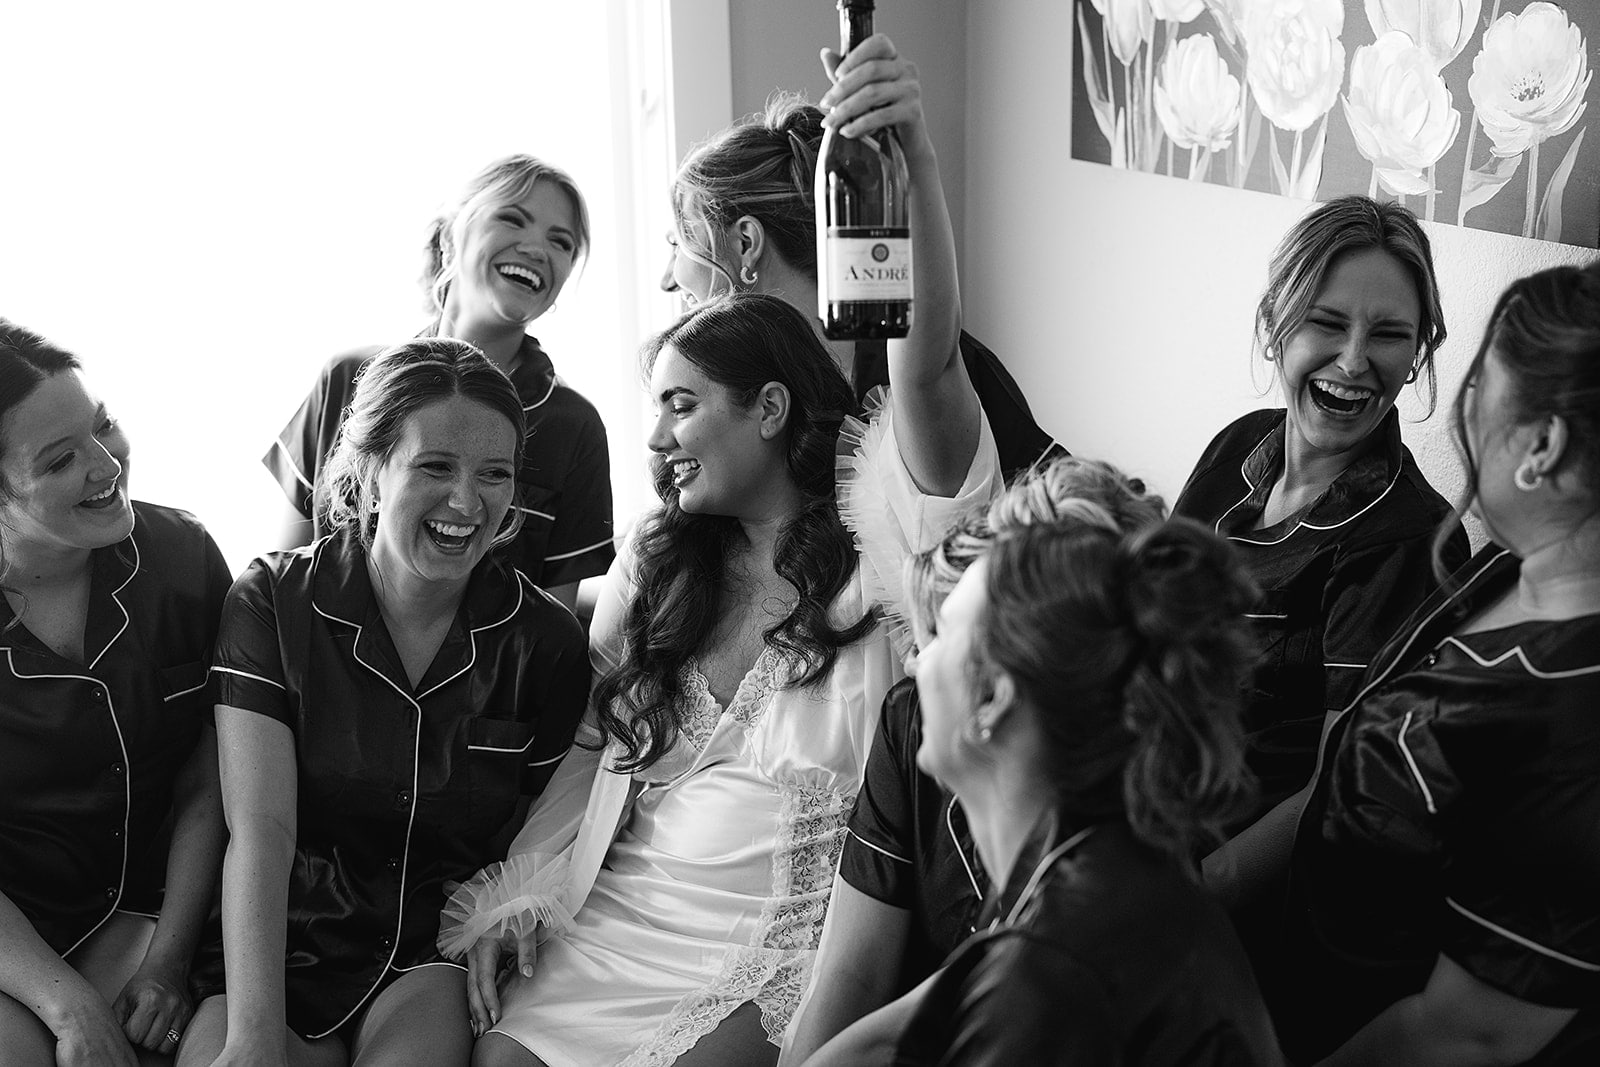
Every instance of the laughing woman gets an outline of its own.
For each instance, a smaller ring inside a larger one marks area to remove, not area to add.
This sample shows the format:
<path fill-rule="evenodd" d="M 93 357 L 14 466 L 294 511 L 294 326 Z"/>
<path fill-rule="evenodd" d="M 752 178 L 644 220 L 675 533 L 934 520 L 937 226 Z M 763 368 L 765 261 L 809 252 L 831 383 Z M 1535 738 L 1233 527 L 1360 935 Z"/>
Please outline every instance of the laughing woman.
<path fill-rule="evenodd" d="M 189 1020 L 188 972 L 213 891 L 224 844 L 216 777 L 216 741 L 201 694 L 229 575 L 219 551 L 201 526 L 185 513 L 129 500 L 129 439 L 88 389 L 76 358 L 29 331 L 0 319 L 0 897 L 0 1060 L 16 1067 L 133 1067 L 137 1048 L 170 1055 Z"/>
<path fill-rule="evenodd" d="M 198 985 L 215 996 L 203 1003 L 181 1051 L 179 1064 L 465 1064 L 470 1051 L 463 967 L 442 963 L 433 947 L 447 881 L 464 879 L 501 850 L 512 825 L 568 747 L 587 693 L 588 671 L 580 628 L 570 613 L 489 552 L 518 533 L 512 499 L 524 436 L 521 402 L 507 377 L 464 341 L 424 338 L 375 357 L 363 371 L 317 499 L 331 533 L 309 547 L 256 559 L 227 595 L 213 676 L 225 809 L 231 834 L 223 878 L 222 948 L 201 967 Z"/>
<path fill-rule="evenodd" d="M 593 706 L 605 752 L 573 751 L 512 847 L 510 859 L 464 887 L 441 941 L 471 958 L 473 1015 L 487 1031 L 474 1056 L 478 1065 L 772 1064 L 814 958 L 844 824 L 860 781 L 882 697 L 904 670 L 878 608 L 899 606 L 886 578 L 898 579 L 905 554 L 937 541 L 952 518 L 987 501 L 998 487 L 998 454 L 961 359 L 953 242 L 909 67 L 877 36 L 852 51 L 837 70 L 841 102 L 830 117 L 847 137 L 894 122 L 908 147 L 919 307 L 911 335 L 888 346 L 892 385 L 884 408 L 864 427 L 849 419 L 855 395 L 805 315 L 775 295 L 733 294 L 693 310 L 647 346 L 660 509 L 644 520 L 609 576 L 591 631 L 591 652 L 602 671 Z M 500 955 L 509 947 L 518 972 L 498 985 Z"/>
<path fill-rule="evenodd" d="M 1233 553 L 1214 535 L 1182 519 L 1123 532 L 1107 511 L 1087 502 L 1054 522 L 1013 529 L 967 569 L 938 611 L 938 632 L 919 653 L 915 669 L 922 716 L 917 765 L 953 790 L 995 889 L 985 896 L 981 927 L 917 990 L 850 1026 L 805 1062 L 811 1067 L 893 1065 L 1080 1067 L 1135 1063 L 1148 1067 L 1267 1067 L 1281 1058 L 1248 962 L 1225 914 L 1198 883 L 1191 857 L 1249 793 L 1238 724 L 1239 682 L 1251 656 L 1242 611 L 1254 591 Z"/>
<path fill-rule="evenodd" d="M 547 353 L 526 330 L 552 307 L 589 246 L 589 217 L 584 197 L 569 174 L 532 156 L 518 154 L 498 159 L 479 172 L 428 228 L 421 282 L 432 321 L 423 334 L 467 340 L 510 376 L 520 395 L 528 436 L 513 503 L 521 517 L 520 535 L 496 549 L 500 556 L 571 608 L 579 579 L 603 574 L 613 556 L 610 476 L 606 431 L 593 405 L 559 378 Z M 292 505 L 284 543 L 300 545 L 329 531 L 313 505 L 313 489 L 332 450 L 360 369 L 385 346 L 363 348 L 334 357 L 263 459 Z"/>
<path fill-rule="evenodd" d="M 1600 1061 L 1600 483 L 1600 265 L 1550 269 L 1515 282 L 1501 297 L 1454 408 L 1455 431 L 1467 463 L 1470 501 L 1492 540 L 1388 642 L 1365 679 L 1361 698 L 1337 719 L 1325 743 L 1319 778 L 1297 835 L 1285 936 L 1296 966 L 1271 984 L 1287 1052 L 1308 1064 L 1338 1045 L 1326 1065 L 1591 1065 Z"/>
<path fill-rule="evenodd" d="M 1432 589 L 1432 537 L 1450 507 L 1426 480 L 1402 439 L 1395 400 L 1407 382 L 1434 382 L 1433 357 L 1445 334 L 1429 241 L 1415 217 L 1402 206 L 1350 195 L 1318 206 L 1290 230 L 1273 255 L 1255 320 L 1259 352 L 1274 369 L 1285 407 L 1252 412 L 1223 430 L 1205 451 L 1174 507 L 1174 513 L 1203 522 L 1234 543 L 1264 594 L 1249 612 L 1261 650 L 1244 710 L 1248 760 L 1261 785 L 1261 800 L 1243 832 L 1207 863 L 1207 877 L 1235 898 L 1253 951 L 1257 917 L 1273 910 L 1296 817 L 1308 788 L 1325 720 L 1352 701 L 1363 671 L 1383 642 Z M 1459 528 L 1446 551 L 1450 566 L 1465 561 L 1469 548 Z"/>

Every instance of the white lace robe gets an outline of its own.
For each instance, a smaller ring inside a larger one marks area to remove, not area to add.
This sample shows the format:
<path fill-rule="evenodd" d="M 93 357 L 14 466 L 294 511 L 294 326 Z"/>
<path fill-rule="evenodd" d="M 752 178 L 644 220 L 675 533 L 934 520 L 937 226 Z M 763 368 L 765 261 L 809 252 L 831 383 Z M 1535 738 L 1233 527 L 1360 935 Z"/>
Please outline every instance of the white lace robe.
<path fill-rule="evenodd" d="M 771 648 L 763 652 L 726 709 L 717 706 L 694 662 L 682 667 L 689 726 L 678 743 L 657 765 L 629 777 L 609 771 L 610 754 L 574 747 L 531 812 L 504 865 L 489 868 L 460 892 L 446 914 L 440 947 L 459 951 L 483 932 L 540 920 L 543 938 L 533 979 L 514 978 L 502 995 L 504 1014 L 495 1029 L 519 1041 L 551 1066 L 669 1064 L 744 1002 L 757 1003 L 768 1038 L 778 1045 L 809 977 L 847 818 L 859 786 L 885 691 L 903 676 L 904 629 L 897 623 L 901 564 L 909 553 L 935 543 L 958 515 L 986 505 L 1001 485 L 997 453 L 986 420 L 966 482 L 954 498 L 932 498 L 917 490 L 898 453 L 886 408 L 865 425 L 847 425 L 839 468 L 840 510 L 862 553 L 862 567 L 834 605 L 836 621 L 852 621 L 874 602 L 889 611 L 890 620 L 839 654 L 832 672 L 807 688 L 783 688 L 787 663 Z M 594 618 L 590 644 L 597 676 L 617 661 L 620 621 L 631 590 L 630 550 L 613 565 Z"/>

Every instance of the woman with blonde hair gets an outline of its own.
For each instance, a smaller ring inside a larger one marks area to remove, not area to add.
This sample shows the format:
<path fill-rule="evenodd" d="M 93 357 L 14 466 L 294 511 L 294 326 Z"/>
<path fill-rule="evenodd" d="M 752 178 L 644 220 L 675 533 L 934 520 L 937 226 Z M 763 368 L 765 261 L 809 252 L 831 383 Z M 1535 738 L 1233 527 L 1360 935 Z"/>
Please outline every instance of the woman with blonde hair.
<path fill-rule="evenodd" d="M 528 326 L 550 310 L 590 246 L 589 212 L 579 187 L 566 172 L 535 157 L 519 153 L 492 162 L 480 171 L 428 226 L 421 282 L 431 320 L 421 336 L 454 337 L 471 343 L 510 376 L 521 399 L 527 431 L 526 458 L 520 470 L 513 505 L 522 518 L 520 535 L 497 550 L 506 560 L 571 608 L 579 579 L 602 574 L 613 557 L 609 458 L 605 429 L 593 404 L 563 382 Z M 331 528 L 313 506 L 315 486 L 334 445 L 360 371 L 385 345 L 373 345 L 336 356 L 327 363 L 309 394 L 263 459 L 291 502 L 284 539 L 291 545 L 306 544 Z"/>
<path fill-rule="evenodd" d="M 782 298 L 818 323 L 814 175 L 826 110 L 840 95 L 832 89 L 816 108 L 796 94 L 776 93 L 763 111 L 716 134 L 687 154 L 671 188 L 675 228 L 668 236 L 673 254 L 660 282 L 664 290 L 680 293 L 690 306 L 730 291 L 764 292 Z M 1064 452 L 1035 421 L 1023 392 L 995 354 L 963 330 L 957 335 L 961 358 L 993 429 L 1004 472 L 1008 478 L 1047 455 Z M 860 398 L 889 381 L 883 342 L 824 341 Z M 918 298 L 913 314 L 938 314 L 925 298 Z M 906 145 L 932 153 L 931 145 Z M 919 229 L 918 241 L 934 235 Z"/>
<path fill-rule="evenodd" d="M 811 985 L 785 1043 L 783 1064 L 799 1063 L 846 1026 L 920 983 L 978 928 L 978 915 L 991 882 L 974 845 L 965 813 L 956 797 L 915 764 L 922 736 L 920 704 L 914 678 L 897 683 L 885 697 L 861 789 L 851 815 Z M 926 647 L 936 637 L 939 608 L 968 568 L 987 552 L 996 538 L 1035 524 L 1089 522 L 1129 531 L 1160 521 L 1166 513 L 1161 499 L 1108 464 L 1065 455 L 1018 476 L 984 513 L 974 514 L 951 529 L 940 543 L 908 559 L 905 598 L 918 648 Z"/>
<path fill-rule="evenodd" d="M 917 763 L 958 797 L 995 890 L 986 895 L 980 927 L 935 974 L 905 998 L 857 1021 L 806 1061 L 816 1067 L 873 1062 L 904 1064 L 1270 1064 L 1280 1062 L 1274 1035 L 1248 962 L 1225 913 L 1200 884 L 1193 860 L 1250 798 L 1238 719 L 1240 678 L 1251 661 L 1243 610 L 1256 590 L 1223 540 L 1179 519 L 1121 531 L 1103 510 L 1085 505 L 1060 522 L 1028 526 L 997 538 L 991 551 L 968 568 L 938 613 L 938 633 L 918 655 L 916 674 L 923 708 Z"/>
<path fill-rule="evenodd" d="M 1324 744 L 1319 774 L 1296 836 L 1283 934 L 1285 963 L 1268 982 L 1286 1049 L 1300 1061 L 1336 1064 L 1593 1064 L 1600 1053 L 1600 653 L 1600 265 L 1549 269 L 1513 283 L 1501 296 L 1455 403 L 1454 428 L 1467 465 L 1467 502 L 1483 522 L 1491 542 L 1444 584 L 1383 647 L 1364 679 L 1360 698 L 1336 719 Z"/>

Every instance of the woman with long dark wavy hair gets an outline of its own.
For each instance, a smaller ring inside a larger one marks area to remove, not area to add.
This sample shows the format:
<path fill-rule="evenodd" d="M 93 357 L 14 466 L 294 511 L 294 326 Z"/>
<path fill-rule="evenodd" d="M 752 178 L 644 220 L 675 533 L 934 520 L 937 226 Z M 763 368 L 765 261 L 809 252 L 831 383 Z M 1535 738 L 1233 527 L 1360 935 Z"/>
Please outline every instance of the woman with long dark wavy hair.
<path fill-rule="evenodd" d="M 473 1017 L 487 1033 L 474 1053 L 477 1064 L 771 1063 L 812 964 L 846 818 L 861 780 L 881 700 L 904 668 L 881 609 L 899 607 L 895 589 L 905 555 L 938 539 L 953 517 L 987 502 L 999 484 L 996 447 L 959 355 L 953 247 L 936 174 L 924 167 L 913 190 L 918 311 L 910 337 L 889 346 L 892 385 L 882 410 L 860 424 L 851 387 L 803 314 L 775 295 L 733 294 L 695 309 L 649 344 L 645 359 L 658 418 L 650 440 L 662 504 L 625 547 L 597 607 L 590 643 L 600 678 L 591 705 L 600 752 L 569 756 L 512 847 L 509 859 L 462 888 L 440 938 L 445 951 L 468 953 Z M 835 71 L 843 100 L 830 117 L 847 134 L 920 118 L 908 64 L 858 48 Z M 497 987 L 501 953 L 512 944 L 516 974 Z"/>

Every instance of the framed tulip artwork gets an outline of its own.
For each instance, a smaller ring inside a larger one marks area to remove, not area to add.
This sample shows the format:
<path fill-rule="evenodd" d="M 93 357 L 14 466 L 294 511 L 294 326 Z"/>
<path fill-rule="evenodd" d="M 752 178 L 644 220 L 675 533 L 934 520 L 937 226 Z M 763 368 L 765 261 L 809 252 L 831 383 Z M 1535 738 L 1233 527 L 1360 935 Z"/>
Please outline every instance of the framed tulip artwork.
<path fill-rule="evenodd" d="M 1600 115 L 1590 61 L 1600 43 L 1600 4 L 1593 0 L 1077 0 L 1071 150 L 1076 159 L 1315 200 L 1356 192 L 1400 200 L 1426 219 L 1590 247 L 1600 247 L 1600 135 L 1588 128 Z"/>

